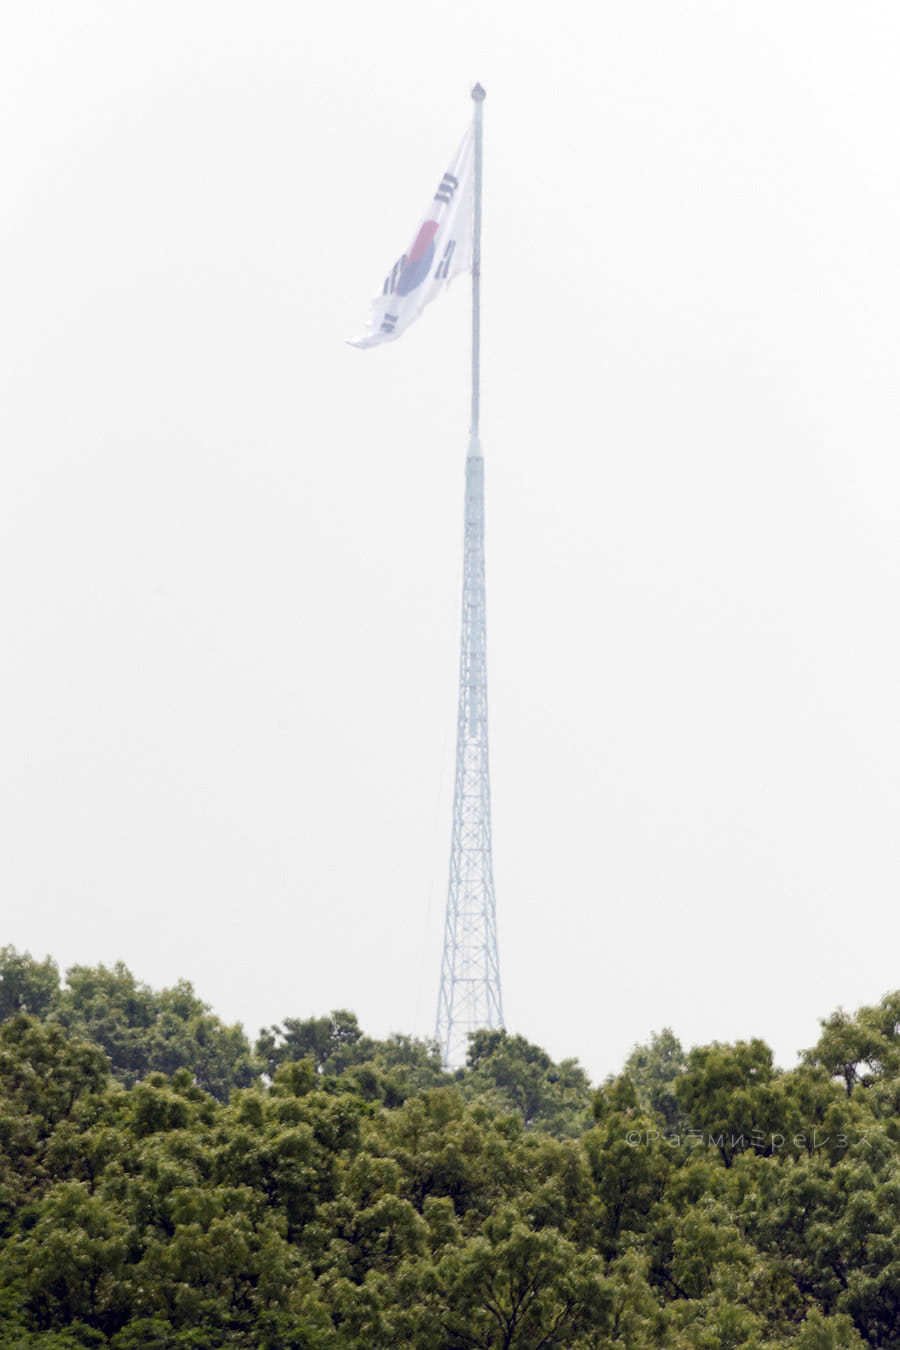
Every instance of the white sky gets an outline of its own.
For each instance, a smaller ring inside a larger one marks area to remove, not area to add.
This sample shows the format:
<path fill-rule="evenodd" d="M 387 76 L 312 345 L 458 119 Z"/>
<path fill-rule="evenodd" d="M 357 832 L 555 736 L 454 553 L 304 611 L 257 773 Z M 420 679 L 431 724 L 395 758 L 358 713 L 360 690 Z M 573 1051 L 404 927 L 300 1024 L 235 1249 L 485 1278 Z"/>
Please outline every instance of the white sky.
<path fill-rule="evenodd" d="M 476 78 L 486 86 L 483 433 L 487 466 L 489 631 L 497 898 L 508 1025 L 602 1076 L 652 1030 L 669 1023 L 687 1043 L 762 1034 L 788 1064 L 832 1007 L 874 1001 L 895 984 L 900 871 L 900 270 L 900 11 L 895 3 L 644 1 L 625 5 L 504 3 L 32 3 L 8 0 L 0 15 L 0 887 L 3 940 L 66 963 L 123 960 L 154 985 L 187 976 L 222 1015 L 248 1026 L 350 1005 L 370 1032 L 432 1032 L 449 841 L 467 399 L 468 290 L 462 280 L 399 342 L 364 354 L 346 346 L 464 128 Z"/>

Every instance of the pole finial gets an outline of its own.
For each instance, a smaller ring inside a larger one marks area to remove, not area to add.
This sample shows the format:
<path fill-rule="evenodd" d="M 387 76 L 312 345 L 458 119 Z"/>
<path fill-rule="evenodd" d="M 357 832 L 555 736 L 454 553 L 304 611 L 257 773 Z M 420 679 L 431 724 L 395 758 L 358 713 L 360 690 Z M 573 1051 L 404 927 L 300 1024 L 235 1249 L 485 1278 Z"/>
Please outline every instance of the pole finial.
<path fill-rule="evenodd" d="M 477 102 L 482 102 L 486 96 L 486 92 L 480 83 L 476 83 L 471 92 L 472 99 Z"/>

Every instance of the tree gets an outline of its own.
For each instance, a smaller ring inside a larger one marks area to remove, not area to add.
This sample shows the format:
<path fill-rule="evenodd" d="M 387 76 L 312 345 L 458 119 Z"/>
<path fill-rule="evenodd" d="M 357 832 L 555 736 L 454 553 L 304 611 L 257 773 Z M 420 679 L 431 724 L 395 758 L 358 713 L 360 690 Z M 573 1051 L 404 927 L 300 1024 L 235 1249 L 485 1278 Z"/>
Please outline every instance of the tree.
<path fill-rule="evenodd" d="M 467 1060 L 468 1073 L 462 1080 L 463 1090 L 469 1098 L 488 1098 L 499 1106 L 518 1111 L 527 1127 L 540 1128 L 559 1135 L 576 1135 L 588 1127 L 591 1117 L 591 1092 L 588 1077 L 573 1058 L 555 1064 L 546 1052 L 519 1035 L 512 1035 L 504 1030 L 480 1030 L 471 1035 Z"/>
<path fill-rule="evenodd" d="M 675 1091 L 676 1101 L 687 1125 L 717 1147 L 726 1166 L 730 1166 L 735 1156 L 746 1148 L 755 1147 L 771 1152 L 775 1145 L 775 1136 L 792 1137 L 799 1122 L 785 1116 L 785 1101 L 774 1086 L 775 1075 L 771 1050 L 760 1039 L 728 1045 L 716 1043 L 690 1050 L 684 1072 L 676 1080 Z"/>
<path fill-rule="evenodd" d="M 318 1073 L 339 1074 L 366 1057 L 369 1045 L 362 1044 L 363 1036 L 355 1014 L 339 1008 L 326 1017 L 305 1019 L 287 1018 L 282 1023 L 262 1030 L 256 1044 L 256 1052 L 270 1078 L 280 1065 L 293 1060 L 311 1059 Z"/>
<path fill-rule="evenodd" d="M 410 1037 L 371 1040 L 349 1012 L 283 1024 L 264 1045 L 268 1070 L 238 1086 L 244 1042 L 219 1022 L 186 982 L 154 993 L 123 968 L 82 967 L 47 1002 L 22 993 L 34 973 L 27 960 L 6 952 L 4 970 L 23 977 L 0 1027 L 0 1350 L 384 1350 L 400 1344 L 422 1350 L 613 1350 L 776 1350 L 900 1349 L 900 1069 L 896 1057 L 898 1005 L 894 995 L 850 1018 L 866 1053 L 826 1040 L 809 1062 L 782 1072 L 761 1040 L 696 1047 L 685 1056 L 669 1031 L 634 1049 L 623 1073 L 592 1094 L 582 1070 L 515 1035 L 487 1031 L 473 1038 L 469 1067 L 451 1076 L 442 1071 L 434 1046 Z M 21 1012 L 30 997 L 42 1015 Z"/>
<path fill-rule="evenodd" d="M 577 1345 L 583 1332 L 609 1330 L 613 1313 L 613 1287 L 603 1276 L 603 1265 L 594 1255 L 580 1252 L 552 1229 L 535 1231 L 509 1206 L 486 1221 L 480 1234 L 446 1253 L 436 1265 L 436 1280 L 441 1293 L 443 1344 L 452 1350 L 483 1346 L 484 1350 L 539 1350 Z"/>
<path fill-rule="evenodd" d="M 13 946 L 0 947 L 0 1021 L 24 1012 L 40 1017 L 45 1015 L 57 997 L 59 986 L 59 973 L 55 962 L 49 957 L 42 962 L 35 961 L 28 952 L 18 953 Z"/>
<path fill-rule="evenodd" d="M 78 1321 L 105 1333 L 117 1331 L 127 1318 L 128 1301 L 122 1284 L 133 1236 L 129 1223 L 120 1210 L 105 1199 L 90 1194 L 85 1184 L 67 1181 L 52 1189 L 42 1202 L 36 1224 L 24 1234 L 15 1251 L 14 1262 L 19 1269 L 26 1293 L 25 1306 L 38 1330 L 51 1330 Z"/>
<path fill-rule="evenodd" d="M 678 1121 L 679 1109 L 674 1087 L 686 1067 L 686 1058 L 680 1042 L 669 1027 L 659 1033 L 653 1032 L 648 1043 L 635 1045 L 621 1071 L 634 1085 L 639 1103 L 646 1110 L 650 1110 L 662 1118 L 667 1128 L 674 1129 Z"/>
<path fill-rule="evenodd" d="M 101 1046 L 108 1055 L 113 1074 L 129 1087 L 151 1072 L 175 1073 L 179 1068 L 190 1068 L 198 1084 L 220 1100 L 226 1100 L 231 1090 L 251 1084 L 258 1073 L 241 1026 L 225 1026 L 196 995 L 187 980 L 157 992 L 140 982 L 121 961 L 111 968 L 75 966 L 67 971 L 66 986 L 57 996 L 51 1018 Z"/>
<path fill-rule="evenodd" d="M 85 1094 L 97 1092 L 105 1086 L 108 1074 L 108 1064 L 105 1056 L 96 1046 L 69 1034 L 60 1027 L 39 1022 L 36 1018 L 21 1014 L 0 1025 L 0 1094 L 6 1107 L 20 1116 L 29 1116 L 39 1121 L 41 1136 L 71 1114 L 79 1098 Z"/>
<path fill-rule="evenodd" d="M 896 1076 L 900 1062 L 900 990 L 885 996 L 879 1005 L 861 1008 L 852 1016 L 840 1008 L 820 1022 L 822 1032 L 815 1046 L 804 1053 L 804 1062 L 813 1065 L 821 1065 L 834 1077 L 842 1077 L 848 1097 L 858 1083 L 868 1084 L 890 1072 Z M 869 1072 L 868 1076 L 860 1076 L 860 1065 L 865 1065 Z"/>

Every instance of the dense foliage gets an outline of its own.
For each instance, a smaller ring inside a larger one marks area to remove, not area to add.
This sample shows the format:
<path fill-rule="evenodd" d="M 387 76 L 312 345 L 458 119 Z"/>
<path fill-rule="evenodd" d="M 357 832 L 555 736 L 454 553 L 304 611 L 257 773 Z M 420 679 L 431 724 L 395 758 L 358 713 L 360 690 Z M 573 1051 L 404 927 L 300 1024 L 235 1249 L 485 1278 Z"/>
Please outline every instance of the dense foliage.
<path fill-rule="evenodd" d="M 633 1051 L 621 1075 L 594 1092 L 575 1061 L 557 1063 L 520 1037 L 486 1031 L 473 1038 L 467 1070 L 444 1075 L 432 1046 L 409 1038 L 369 1039 L 348 1012 L 268 1028 L 251 1048 L 239 1027 L 224 1026 L 184 983 L 155 994 L 123 968 L 72 969 L 63 985 L 55 966 L 6 949 L 0 955 L 0 1342 L 4 1350 L 172 1350 L 412 1347 L 714 1350 L 790 1346 L 803 1350 L 900 1346 L 900 993 L 854 1015 L 834 1013 L 797 1069 L 779 1071 L 762 1041 L 683 1049 L 667 1029 Z"/>

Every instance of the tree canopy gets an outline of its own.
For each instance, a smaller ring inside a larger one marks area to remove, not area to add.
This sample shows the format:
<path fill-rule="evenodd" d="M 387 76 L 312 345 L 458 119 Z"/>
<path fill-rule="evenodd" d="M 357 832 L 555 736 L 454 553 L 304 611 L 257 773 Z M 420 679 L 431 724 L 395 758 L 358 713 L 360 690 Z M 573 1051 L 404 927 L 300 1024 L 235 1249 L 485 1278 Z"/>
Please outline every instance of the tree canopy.
<path fill-rule="evenodd" d="M 0 1350 L 168 1350 L 240 1347 L 256 1350 L 354 1350 L 403 1345 L 428 1350 L 612 1350 L 734 1350 L 900 1348 L 900 1077 L 898 1073 L 898 994 L 864 1009 L 825 1017 L 820 1038 L 794 1069 L 780 1070 L 761 1040 L 683 1048 L 669 1029 L 634 1048 L 620 1075 L 594 1089 L 575 1060 L 556 1062 L 540 1048 L 506 1031 L 477 1033 L 464 1071 L 443 1073 L 434 1045 L 403 1036 L 375 1041 L 345 1009 L 264 1029 L 252 1049 L 240 1028 L 222 1024 L 186 983 L 155 993 L 122 966 L 72 969 L 62 981 L 55 965 L 6 948 L 0 952 Z"/>

